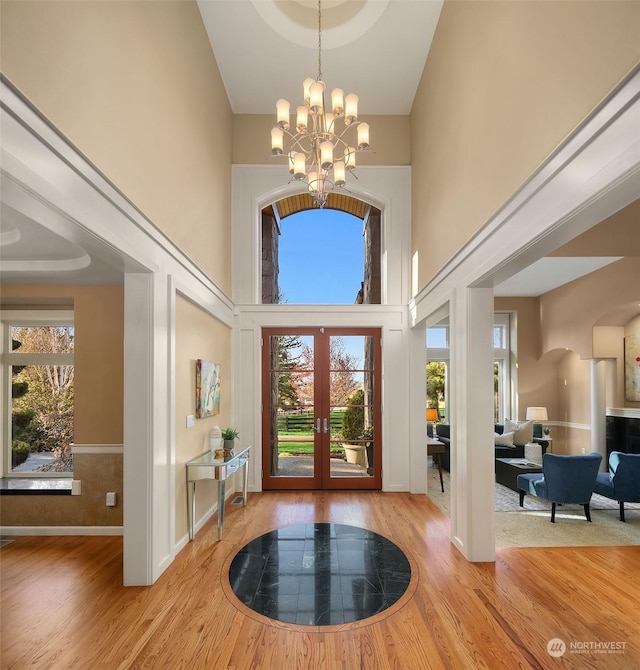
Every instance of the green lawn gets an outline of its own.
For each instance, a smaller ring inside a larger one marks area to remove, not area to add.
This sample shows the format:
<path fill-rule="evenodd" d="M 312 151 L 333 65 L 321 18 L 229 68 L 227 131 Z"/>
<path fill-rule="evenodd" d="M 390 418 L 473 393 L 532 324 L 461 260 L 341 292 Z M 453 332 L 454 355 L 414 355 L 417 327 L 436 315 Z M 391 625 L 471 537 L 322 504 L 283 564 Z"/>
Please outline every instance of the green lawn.
<path fill-rule="evenodd" d="M 304 442 L 286 441 L 279 444 L 279 453 L 300 454 L 312 454 L 314 450 L 314 446 L 312 442 Z M 281 429 L 277 430 L 280 437 L 289 437 L 312 438 L 314 431 L 311 427 L 307 429 L 289 430 Z M 334 427 L 341 427 L 344 414 L 344 410 L 331 412 L 331 422 Z M 309 413 L 301 415 L 291 415 L 296 419 L 306 419 L 308 425 L 313 426 L 313 415 Z M 339 445 L 331 445 L 331 452 L 342 452 L 343 448 Z M 337 432 L 338 428 L 334 428 L 333 435 Z"/>
<path fill-rule="evenodd" d="M 314 451 L 314 445 L 310 442 L 302 443 L 290 442 L 279 443 L 278 453 L 282 454 L 286 453 L 299 455 L 306 454 L 312 454 Z M 333 445 L 331 447 L 331 452 L 340 452 L 344 451 L 343 446 Z"/>

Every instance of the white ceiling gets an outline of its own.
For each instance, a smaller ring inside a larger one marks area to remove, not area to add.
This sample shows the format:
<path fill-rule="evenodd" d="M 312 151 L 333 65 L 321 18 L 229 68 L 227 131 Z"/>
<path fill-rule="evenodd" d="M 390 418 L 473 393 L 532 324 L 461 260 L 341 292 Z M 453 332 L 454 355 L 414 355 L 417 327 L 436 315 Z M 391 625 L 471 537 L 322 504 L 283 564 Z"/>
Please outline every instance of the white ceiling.
<path fill-rule="evenodd" d="M 444 0 L 322 0 L 322 74 L 328 90 L 338 88 L 359 95 L 359 111 L 361 115 L 409 115 Z M 293 109 L 302 103 L 302 83 L 307 77 L 318 78 L 318 0 L 199 0 L 198 4 L 234 114 L 275 114 L 275 101 L 280 98 L 288 99 Z"/>
<path fill-rule="evenodd" d="M 537 297 L 547 292 L 597 270 L 622 258 L 618 257 L 544 257 L 508 279 L 494 287 L 494 295 L 498 297 Z"/>

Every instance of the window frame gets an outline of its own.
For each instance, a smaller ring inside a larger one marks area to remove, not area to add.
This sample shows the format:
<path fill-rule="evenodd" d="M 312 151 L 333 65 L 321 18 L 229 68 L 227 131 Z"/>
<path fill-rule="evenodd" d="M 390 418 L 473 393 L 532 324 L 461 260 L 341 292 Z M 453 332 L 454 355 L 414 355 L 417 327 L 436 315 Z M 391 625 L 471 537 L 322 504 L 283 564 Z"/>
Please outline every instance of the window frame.
<path fill-rule="evenodd" d="M 501 347 L 494 347 L 494 364 L 498 365 L 499 374 L 498 387 L 498 415 L 495 422 L 504 424 L 505 418 L 513 411 L 513 407 L 511 387 L 515 377 L 511 369 L 511 342 L 514 335 L 511 330 L 514 326 L 510 312 L 494 312 L 493 329 L 494 336 L 492 340 L 495 344 L 495 329 L 500 328 L 502 332 Z M 427 364 L 431 362 L 443 362 L 445 366 L 445 416 L 440 418 L 449 423 L 448 376 L 450 364 L 450 338 L 449 325 L 441 323 L 434 326 L 434 329 L 446 330 L 446 347 L 427 347 L 429 327 L 425 332 L 425 345 L 427 352 Z"/>
<path fill-rule="evenodd" d="M 503 347 L 494 347 L 494 364 L 498 365 L 499 374 L 498 385 L 498 416 L 496 417 L 496 423 L 504 424 L 507 413 L 512 414 L 511 391 L 511 382 L 512 378 L 511 369 L 511 318 L 509 313 L 494 313 L 494 332 L 497 327 L 501 328 L 503 333 L 502 341 Z"/>
<path fill-rule="evenodd" d="M 66 327 L 74 327 L 74 311 L 66 309 L 62 310 L 49 309 L 45 310 L 26 309 L 24 310 L 0 310 L 0 322 L 2 330 L 0 341 L 0 358 L 2 366 L 2 382 L 0 392 L 0 403 L 2 407 L 2 431 L 4 448 L 0 452 L 0 465 L 3 478 L 41 479 L 53 478 L 58 479 L 73 477 L 73 472 L 39 472 L 35 471 L 11 472 L 12 425 L 11 421 L 12 403 L 12 392 L 11 387 L 12 379 L 11 368 L 15 365 L 74 365 L 74 353 L 51 354 L 35 353 L 19 353 L 12 351 L 11 338 L 11 327 L 57 326 Z"/>

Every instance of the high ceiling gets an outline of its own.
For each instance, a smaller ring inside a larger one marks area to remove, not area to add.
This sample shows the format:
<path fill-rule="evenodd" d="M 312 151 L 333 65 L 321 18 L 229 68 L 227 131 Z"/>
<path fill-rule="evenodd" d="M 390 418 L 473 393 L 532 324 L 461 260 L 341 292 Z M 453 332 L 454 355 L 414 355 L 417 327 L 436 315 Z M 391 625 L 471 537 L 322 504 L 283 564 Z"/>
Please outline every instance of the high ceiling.
<path fill-rule="evenodd" d="M 409 115 L 444 0 L 322 0 L 322 73 L 328 89 L 338 88 L 359 95 L 361 115 Z M 275 114 L 275 102 L 280 98 L 288 99 L 293 108 L 302 103 L 302 83 L 307 77 L 318 78 L 318 2 L 313 0 L 199 0 L 198 4 L 234 114 Z"/>

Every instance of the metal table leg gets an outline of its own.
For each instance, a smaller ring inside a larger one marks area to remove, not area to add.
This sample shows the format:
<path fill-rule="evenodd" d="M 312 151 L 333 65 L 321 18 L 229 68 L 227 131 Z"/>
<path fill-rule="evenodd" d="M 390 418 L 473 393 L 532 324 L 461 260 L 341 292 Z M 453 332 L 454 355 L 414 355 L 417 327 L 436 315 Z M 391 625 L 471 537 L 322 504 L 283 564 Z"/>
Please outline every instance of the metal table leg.
<path fill-rule="evenodd" d="M 249 459 L 247 458 L 244 463 L 243 484 L 243 506 L 246 506 L 247 498 L 248 483 L 249 471 L 248 472 Z"/>
<path fill-rule="evenodd" d="M 191 482 L 187 481 L 187 500 L 188 522 L 189 539 L 191 542 L 194 538 L 194 530 L 195 508 L 195 481 Z"/>
<path fill-rule="evenodd" d="M 224 519 L 225 505 L 225 499 L 226 479 L 220 479 L 218 483 L 218 540 L 222 539 Z"/>

